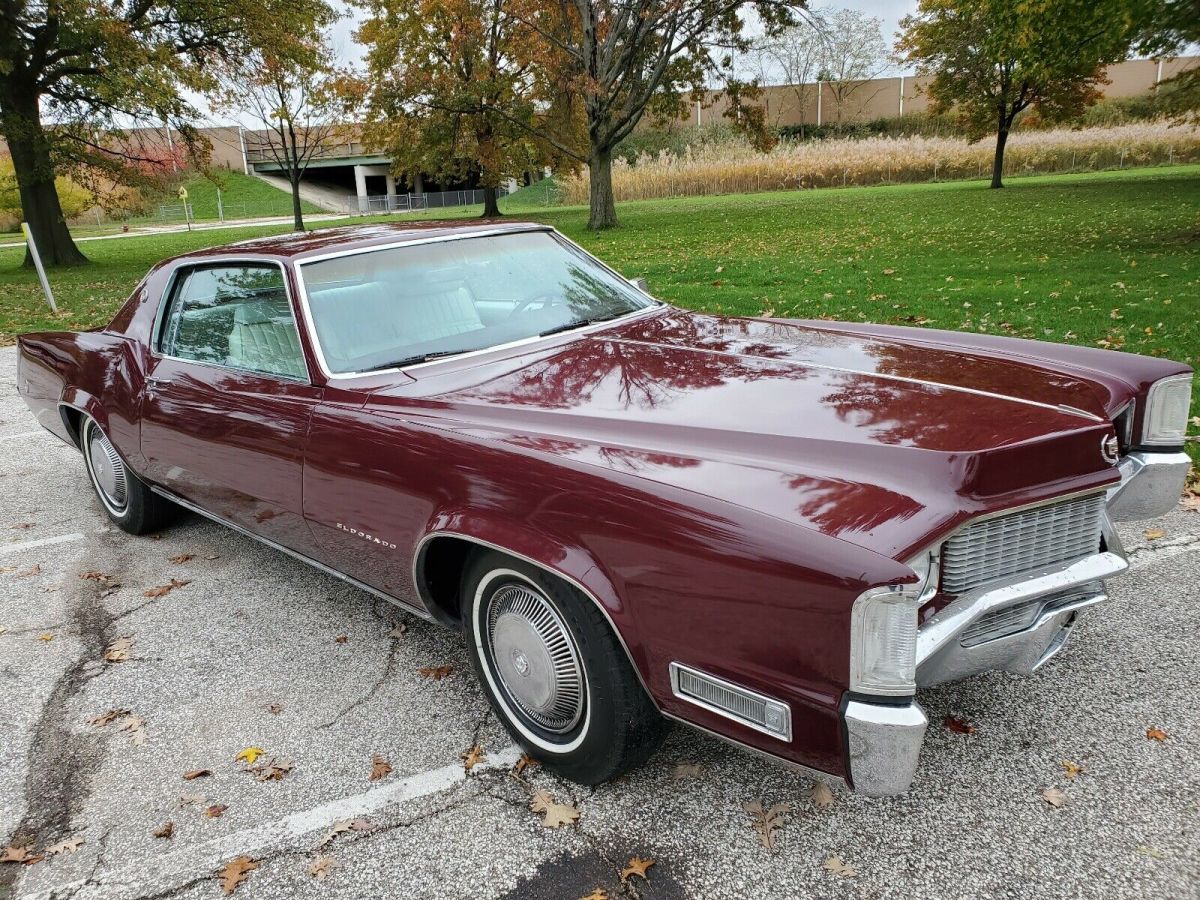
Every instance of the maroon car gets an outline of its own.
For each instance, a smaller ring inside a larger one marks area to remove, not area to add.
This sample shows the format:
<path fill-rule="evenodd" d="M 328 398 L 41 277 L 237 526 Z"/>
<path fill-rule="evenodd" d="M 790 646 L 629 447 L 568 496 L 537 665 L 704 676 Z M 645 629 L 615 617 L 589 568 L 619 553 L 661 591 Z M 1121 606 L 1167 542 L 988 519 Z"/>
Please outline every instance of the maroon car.
<path fill-rule="evenodd" d="M 914 775 L 926 725 L 916 689 L 993 669 L 1030 674 L 1061 649 L 1081 611 L 1105 600 L 1104 579 L 1128 568 L 1112 520 L 1155 517 L 1175 505 L 1190 461 L 1183 451 L 1192 370 L 1174 362 L 1094 349 L 934 330 L 701 315 L 665 305 L 549 228 L 531 223 L 350 228 L 251 241 L 185 255 L 154 268 L 108 327 L 89 332 L 28 334 L 20 340 L 19 390 L 44 427 L 79 448 L 101 503 L 114 523 L 134 535 L 162 528 L 181 508 L 203 514 L 427 618 L 463 630 L 487 698 L 518 742 L 565 777 L 596 784 L 646 760 L 671 718 L 876 795 L 904 792 Z"/>

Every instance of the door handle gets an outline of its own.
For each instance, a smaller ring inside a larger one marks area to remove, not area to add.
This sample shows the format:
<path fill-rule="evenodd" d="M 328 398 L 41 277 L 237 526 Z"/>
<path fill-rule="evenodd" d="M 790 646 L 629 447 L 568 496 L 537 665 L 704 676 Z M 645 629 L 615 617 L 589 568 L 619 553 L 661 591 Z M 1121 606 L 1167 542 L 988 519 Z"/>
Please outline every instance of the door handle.
<path fill-rule="evenodd" d="M 153 386 L 164 386 L 172 383 L 172 379 L 153 376 L 146 376 L 145 380 L 148 385 Z"/>

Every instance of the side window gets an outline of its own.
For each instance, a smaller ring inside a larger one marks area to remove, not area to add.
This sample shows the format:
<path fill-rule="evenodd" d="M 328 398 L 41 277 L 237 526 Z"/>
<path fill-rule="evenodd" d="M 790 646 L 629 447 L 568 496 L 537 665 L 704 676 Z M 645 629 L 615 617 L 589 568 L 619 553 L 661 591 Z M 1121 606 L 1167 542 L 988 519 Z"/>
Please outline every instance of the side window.
<path fill-rule="evenodd" d="M 301 379 L 307 376 L 298 334 L 279 266 L 248 265 L 220 266 L 191 269 L 177 278 L 164 326 L 160 349 L 165 355 L 267 374 Z"/>

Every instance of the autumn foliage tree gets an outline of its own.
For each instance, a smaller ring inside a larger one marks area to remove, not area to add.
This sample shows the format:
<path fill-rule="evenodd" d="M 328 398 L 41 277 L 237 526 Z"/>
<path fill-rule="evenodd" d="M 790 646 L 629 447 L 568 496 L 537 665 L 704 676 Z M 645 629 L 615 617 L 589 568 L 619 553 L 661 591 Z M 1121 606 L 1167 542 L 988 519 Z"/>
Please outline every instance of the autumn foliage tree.
<path fill-rule="evenodd" d="M 687 97 L 707 88 L 710 82 L 723 82 L 731 102 L 731 117 L 748 131 L 763 126 L 762 110 L 752 105 L 754 86 L 741 83 L 733 75 L 733 54 L 747 51 L 752 44 L 744 29 L 743 13 L 755 11 L 765 34 L 773 35 L 804 18 L 805 0 L 687 0 L 683 2 L 655 2 L 651 0 L 543 0 L 538 13 L 524 18 L 527 25 L 543 40 L 542 63 L 558 73 L 553 80 L 572 98 L 578 98 L 586 131 L 586 145 L 573 149 L 558 138 L 555 145 L 588 164 L 590 183 L 590 229 L 602 229 L 617 224 L 611 177 L 613 150 L 649 112 L 668 118 L 681 115 Z"/>
<path fill-rule="evenodd" d="M 920 74 L 933 76 L 928 90 L 936 112 L 955 110 L 976 140 L 992 132 L 996 135 L 991 188 L 1001 188 L 1005 147 L 1017 114 L 1033 106 L 1044 119 L 1069 118 L 1097 99 L 1107 66 L 1126 57 L 1138 25 L 1124 0 L 922 0 L 916 13 L 903 18 L 897 49 Z"/>
<path fill-rule="evenodd" d="M 114 178 L 132 155 L 113 142 L 107 131 L 115 126 L 185 124 L 194 117 L 185 93 L 211 91 L 216 87 L 214 63 L 266 46 L 281 54 L 334 18 L 327 0 L 61 0 L 18 2 L 0 6 L 0 131 L 9 146 L 25 218 L 47 265 L 72 265 L 87 262 L 71 239 L 55 184 L 56 176 L 76 168 L 101 168 Z M 184 127 L 177 133 L 186 137 L 195 133 Z"/>
<path fill-rule="evenodd" d="M 485 194 L 483 216 L 498 216 L 498 188 L 509 178 L 521 175 L 545 158 L 544 142 L 539 135 L 535 36 L 522 22 L 535 12 L 531 0 L 360 0 L 369 15 L 357 36 L 368 48 L 365 94 L 366 116 L 365 141 L 390 155 L 396 173 L 425 173 L 445 180 L 476 176 Z"/>

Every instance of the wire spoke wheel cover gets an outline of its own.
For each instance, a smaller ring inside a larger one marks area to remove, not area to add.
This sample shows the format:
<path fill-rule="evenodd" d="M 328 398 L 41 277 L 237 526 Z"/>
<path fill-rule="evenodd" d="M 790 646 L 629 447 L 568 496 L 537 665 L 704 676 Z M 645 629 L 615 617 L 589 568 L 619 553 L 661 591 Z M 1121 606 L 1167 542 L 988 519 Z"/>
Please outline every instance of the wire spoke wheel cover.
<path fill-rule="evenodd" d="M 116 450 L 97 425 L 91 424 L 88 429 L 86 445 L 88 465 L 95 485 L 102 500 L 112 513 L 120 515 L 126 507 L 128 498 L 128 479 L 125 465 Z"/>
<path fill-rule="evenodd" d="M 565 734 L 579 722 L 584 712 L 586 690 L 580 656 L 570 632 L 549 600 L 529 584 L 508 582 L 495 589 L 489 600 L 485 620 L 485 641 L 490 663 L 504 692 L 521 713 L 539 728 L 554 734 Z"/>

